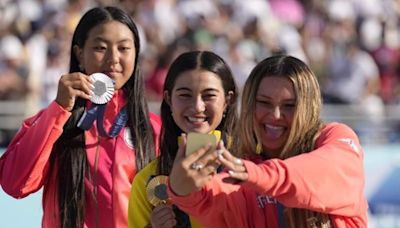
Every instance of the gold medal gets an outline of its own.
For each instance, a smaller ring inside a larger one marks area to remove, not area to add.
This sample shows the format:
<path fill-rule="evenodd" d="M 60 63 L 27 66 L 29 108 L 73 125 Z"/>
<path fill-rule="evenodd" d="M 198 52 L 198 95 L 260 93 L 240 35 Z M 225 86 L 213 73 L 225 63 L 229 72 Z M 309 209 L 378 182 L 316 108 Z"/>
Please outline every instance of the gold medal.
<path fill-rule="evenodd" d="M 156 206 L 160 204 L 165 204 L 169 202 L 169 200 L 167 192 L 167 187 L 168 176 L 163 175 L 159 175 L 154 177 L 148 182 L 146 189 L 148 201 L 154 206 Z"/>
<path fill-rule="evenodd" d="M 106 75 L 102 73 L 95 73 L 91 75 L 90 76 L 93 81 L 93 84 L 95 88 L 93 90 L 94 93 L 91 98 L 91 101 L 96 104 L 104 104 L 111 100 L 112 97 L 114 93 L 114 82 L 111 78 Z"/>

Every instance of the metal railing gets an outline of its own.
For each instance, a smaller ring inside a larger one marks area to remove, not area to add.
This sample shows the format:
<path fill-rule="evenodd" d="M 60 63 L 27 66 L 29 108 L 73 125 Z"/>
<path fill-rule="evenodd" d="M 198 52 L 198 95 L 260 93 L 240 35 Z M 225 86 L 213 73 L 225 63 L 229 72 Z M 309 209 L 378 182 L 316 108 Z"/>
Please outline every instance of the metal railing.
<path fill-rule="evenodd" d="M 384 106 L 383 110 L 375 111 L 371 111 L 360 105 L 330 105 L 324 104 L 322 112 L 322 117 L 324 121 L 329 122 L 335 121 L 345 123 L 355 130 L 363 144 L 377 144 L 396 143 L 400 143 L 400 105 L 388 105 Z"/>
<path fill-rule="evenodd" d="M 363 143 L 381 144 L 384 143 L 400 143 L 400 105 L 387 105 L 377 114 L 371 114 L 370 110 L 366 110 L 362 105 L 332 105 L 324 104 L 322 111 L 322 119 L 326 122 L 341 122 L 347 124 L 355 130 Z M 25 101 L 0 101 L 0 132 L 14 132 L 18 130 L 23 120 L 26 116 L 29 110 Z M 160 102 L 149 102 L 149 110 L 159 115 Z"/>

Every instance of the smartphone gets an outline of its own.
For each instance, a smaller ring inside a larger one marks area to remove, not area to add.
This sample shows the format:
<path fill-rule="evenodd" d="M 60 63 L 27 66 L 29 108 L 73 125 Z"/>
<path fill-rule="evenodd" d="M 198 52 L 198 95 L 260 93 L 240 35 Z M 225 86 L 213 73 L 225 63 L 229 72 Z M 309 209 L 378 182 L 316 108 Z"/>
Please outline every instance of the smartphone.
<path fill-rule="evenodd" d="M 185 152 L 186 156 L 196 151 L 209 143 L 210 143 L 213 148 L 216 148 L 217 144 L 217 136 L 216 136 L 213 134 L 204 134 L 200 133 L 190 132 L 189 134 L 188 132 L 187 139 L 186 150 Z"/>

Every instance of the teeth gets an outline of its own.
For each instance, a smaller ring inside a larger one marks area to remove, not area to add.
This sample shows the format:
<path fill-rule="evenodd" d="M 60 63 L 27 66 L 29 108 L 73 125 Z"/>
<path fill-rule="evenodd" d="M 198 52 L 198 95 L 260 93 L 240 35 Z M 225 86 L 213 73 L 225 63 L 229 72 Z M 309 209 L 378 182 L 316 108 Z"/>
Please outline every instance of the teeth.
<path fill-rule="evenodd" d="M 201 123 L 199 122 L 204 122 L 206 118 L 202 117 L 198 118 L 200 117 L 187 117 L 190 122 Z"/>
<path fill-rule="evenodd" d="M 266 124 L 265 123 L 265 128 L 273 130 L 282 130 L 283 128 L 284 127 L 277 126 Z"/>

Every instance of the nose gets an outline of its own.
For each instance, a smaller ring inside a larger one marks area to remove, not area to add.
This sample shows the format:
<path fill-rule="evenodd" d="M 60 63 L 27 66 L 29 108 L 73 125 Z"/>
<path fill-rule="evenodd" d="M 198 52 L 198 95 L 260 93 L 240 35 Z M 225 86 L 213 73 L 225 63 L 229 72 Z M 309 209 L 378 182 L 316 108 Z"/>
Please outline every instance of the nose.
<path fill-rule="evenodd" d="M 273 117 L 276 119 L 280 119 L 281 117 L 281 111 L 279 106 L 275 106 L 273 109 Z"/>
<path fill-rule="evenodd" d="M 194 103 L 196 112 L 204 112 L 205 110 L 205 103 L 201 97 L 198 97 L 195 101 Z"/>
<path fill-rule="evenodd" d="M 107 62 L 111 64 L 115 64 L 119 63 L 119 53 L 117 49 L 115 48 L 111 49 L 110 49 L 107 60 Z"/>

